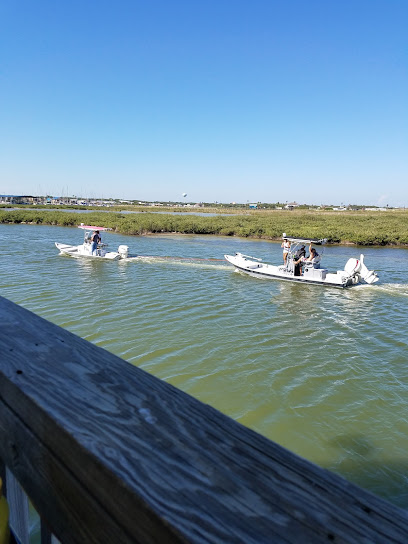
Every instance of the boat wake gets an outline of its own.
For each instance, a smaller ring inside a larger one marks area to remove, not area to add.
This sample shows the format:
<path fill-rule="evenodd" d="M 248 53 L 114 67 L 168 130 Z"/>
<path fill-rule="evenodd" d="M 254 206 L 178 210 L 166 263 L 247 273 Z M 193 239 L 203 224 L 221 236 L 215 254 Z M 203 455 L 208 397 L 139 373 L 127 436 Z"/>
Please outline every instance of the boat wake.
<path fill-rule="evenodd" d="M 225 269 L 230 270 L 230 266 L 226 264 L 220 264 L 226 261 L 223 259 L 188 258 L 182 257 L 160 256 L 142 256 L 130 256 L 121 262 L 142 262 L 154 264 L 161 263 L 166 263 L 174 265 L 185 266 L 202 267 L 216 269 Z"/>
<path fill-rule="evenodd" d="M 377 286 L 376 285 L 376 289 L 386 293 L 393 296 L 408 296 L 408 284 L 390 283 L 386 284 L 381 284 Z"/>

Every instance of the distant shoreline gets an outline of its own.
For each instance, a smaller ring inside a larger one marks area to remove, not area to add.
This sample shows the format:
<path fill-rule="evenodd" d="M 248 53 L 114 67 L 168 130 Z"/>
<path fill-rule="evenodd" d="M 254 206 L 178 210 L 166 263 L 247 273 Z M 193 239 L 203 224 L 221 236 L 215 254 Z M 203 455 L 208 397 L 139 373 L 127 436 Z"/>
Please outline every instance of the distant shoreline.
<path fill-rule="evenodd" d="M 145 213 L 131 214 L 118 211 L 93 211 L 82 214 L 77 212 L 43 210 L 37 207 L 25 208 L 16 210 L 0 209 L 0 224 L 26 224 L 66 226 L 74 227 L 81 223 L 110 227 L 116 232 L 127 235 L 214 235 L 266 240 L 279 242 L 284 232 L 290 237 L 319 239 L 326 238 L 329 244 L 340 245 L 383 246 L 400 247 L 404 248 L 408 246 L 408 210 L 366 211 L 357 211 L 275 210 L 256 210 L 255 213 L 246 211 L 242 214 L 225 215 L 226 208 L 215 209 L 211 212 L 221 214 L 211 216 L 190 214 L 182 215 L 172 213 L 175 209 L 164 214 L 162 209 L 158 210 L 144 209 Z"/>

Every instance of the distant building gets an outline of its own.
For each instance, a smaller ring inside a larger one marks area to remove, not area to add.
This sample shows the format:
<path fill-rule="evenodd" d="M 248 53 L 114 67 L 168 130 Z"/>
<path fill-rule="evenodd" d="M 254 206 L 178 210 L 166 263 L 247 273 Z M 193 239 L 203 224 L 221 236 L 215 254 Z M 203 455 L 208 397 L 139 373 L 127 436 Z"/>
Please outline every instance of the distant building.
<path fill-rule="evenodd" d="M 34 204 L 38 203 L 42 201 L 42 197 L 37 197 L 26 195 L 0 195 L 0 203 L 21 204 Z"/>
<path fill-rule="evenodd" d="M 15 197 L 12 195 L 0 195 L 0 203 L 4 204 L 7 203 L 11 203 L 15 202 L 13 200 Z"/>
<path fill-rule="evenodd" d="M 287 204 L 286 203 L 285 209 L 291 210 L 299 206 L 300 205 L 296 202 L 292 202 Z"/>

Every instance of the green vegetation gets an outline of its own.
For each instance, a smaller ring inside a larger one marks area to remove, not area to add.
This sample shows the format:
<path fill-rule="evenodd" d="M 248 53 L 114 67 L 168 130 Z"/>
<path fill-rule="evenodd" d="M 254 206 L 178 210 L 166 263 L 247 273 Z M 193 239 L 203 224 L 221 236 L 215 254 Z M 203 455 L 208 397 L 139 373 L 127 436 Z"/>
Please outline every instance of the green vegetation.
<path fill-rule="evenodd" d="M 330 243 L 368 245 L 408 245 L 408 210 L 392 210 L 371 212 L 367 211 L 352 211 L 342 212 L 307 210 L 288 211 L 284 210 L 260 210 L 243 215 L 219 216 L 176 215 L 170 212 L 166 214 L 149 211 L 144 213 L 126 214 L 114 212 L 74 213 L 25 208 L 21 210 L 0 210 L 0 223 L 26 223 L 67 226 L 76 226 L 81 223 L 99 225 L 112 228 L 118 232 L 131 235 L 140 235 L 161 233 L 207 234 L 259 238 L 275 240 L 281 238 L 283 232 L 294 237 L 327 238 Z"/>

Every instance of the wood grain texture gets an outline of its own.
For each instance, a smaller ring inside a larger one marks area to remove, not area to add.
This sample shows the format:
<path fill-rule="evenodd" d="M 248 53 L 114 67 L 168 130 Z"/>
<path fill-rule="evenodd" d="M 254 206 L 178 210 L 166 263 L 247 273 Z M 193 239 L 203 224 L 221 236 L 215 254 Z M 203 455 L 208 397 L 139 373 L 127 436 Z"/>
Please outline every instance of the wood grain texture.
<path fill-rule="evenodd" d="M 7 482 L 7 500 L 9 504 L 10 514 L 9 522 L 12 533 L 17 537 L 20 544 L 29 544 L 29 509 L 27 496 L 18 481 L 14 477 L 8 469 L 6 478 Z"/>
<path fill-rule="evenodd" d="M 62 543 L 162 543 L 183 542 L 244 543 L 395 542 L 408 541 L 408 516 L 406 512 L 297 456 L 166 383 L 0 297 L 0 455 L 24 487 L 43 518 Z"/>

